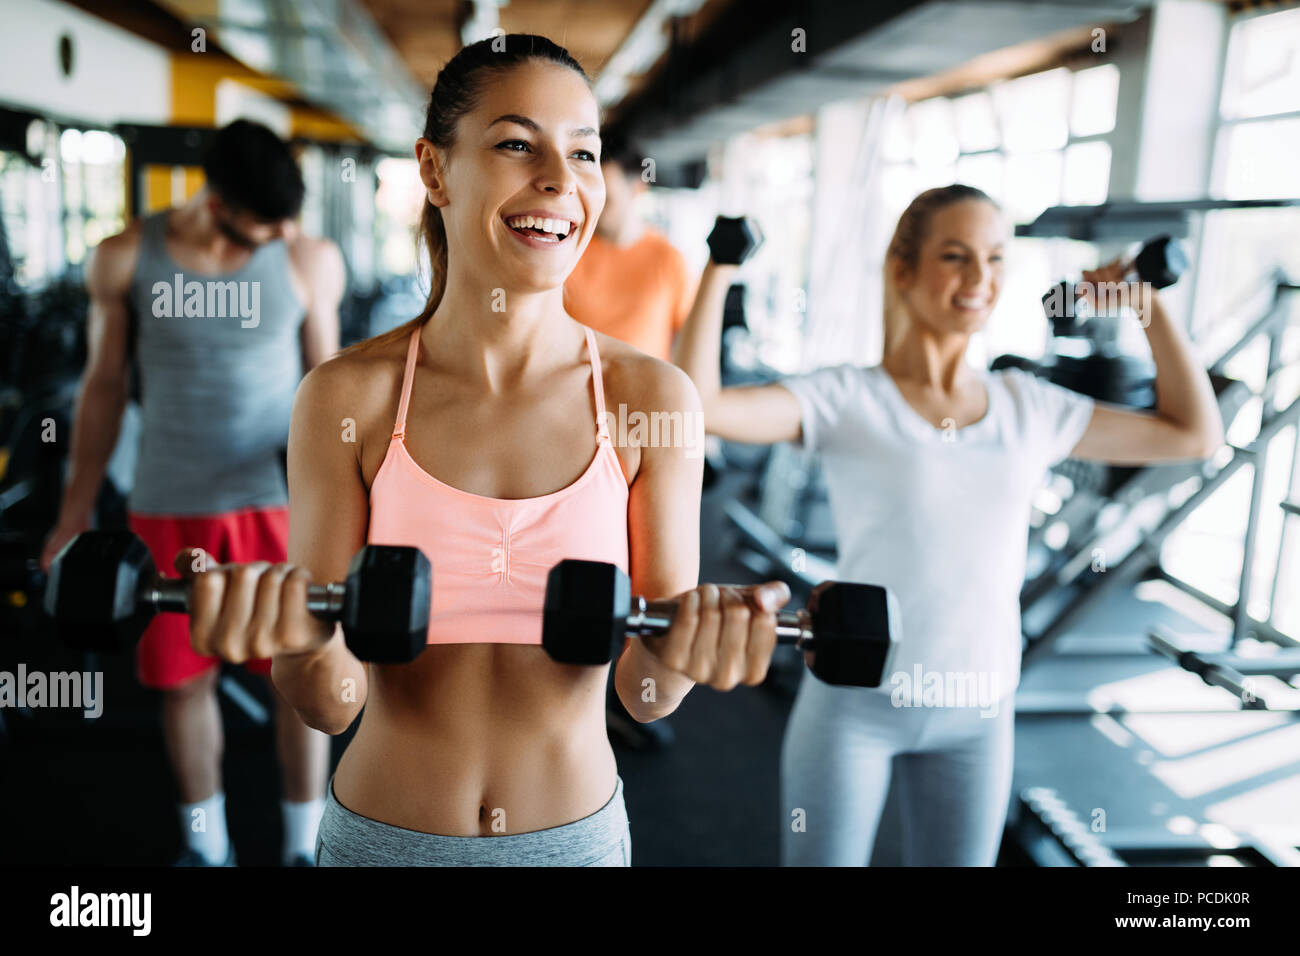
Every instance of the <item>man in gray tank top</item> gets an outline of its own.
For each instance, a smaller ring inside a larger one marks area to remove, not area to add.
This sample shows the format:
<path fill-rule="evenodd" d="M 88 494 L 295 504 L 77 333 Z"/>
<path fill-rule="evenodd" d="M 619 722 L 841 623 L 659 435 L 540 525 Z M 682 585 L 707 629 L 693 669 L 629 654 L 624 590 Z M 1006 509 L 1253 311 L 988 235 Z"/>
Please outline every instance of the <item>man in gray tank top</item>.
<path fill-rule="evenodd" d="M 286 561 L 288 536 L 287 492 L 282 464 L 294 395 L 301 376 L 338 348 L 338 307 L 346 277 L 340 252 L 332 242 L 302 236 L 295 225 L 305 189 L 288 147 L 268 128 L 241 119 L 219 131 L 203 162 L 206 185 L 182 206 L 139 219 L 99 245 L 87 270 L 90 305 L 87 361 L 75 414 L 68 476 L 59 519 L 42 556 L 45 565 L 72 536 L 89 527 L 95 500 L 119 431 L 128 395 L 130 322 L 134 317 L 140 391 L 141 434 L 135 478 L 128 502 L 131 529 L 146 542 L 159 568 L 170 570 L 178 550 L 200 548 L 215 562 Z M 222 730 L 216 698 L 217 661 L 192 652 L 187 616 L 155 616 L 137 648 L 137 672 L 143 684 L 163 691 L 163 727 L 182 802 L 178 808 L 186 845 L 182 865 L 233 865 L 221 776 Z M 307 727 L 271 687 L 277 706 L 277 743 L 284 780 L 284 863 L 311 865 L 328 764 L 328 737 Z M 245 665 L 269 680 L 270 660 Z"/>

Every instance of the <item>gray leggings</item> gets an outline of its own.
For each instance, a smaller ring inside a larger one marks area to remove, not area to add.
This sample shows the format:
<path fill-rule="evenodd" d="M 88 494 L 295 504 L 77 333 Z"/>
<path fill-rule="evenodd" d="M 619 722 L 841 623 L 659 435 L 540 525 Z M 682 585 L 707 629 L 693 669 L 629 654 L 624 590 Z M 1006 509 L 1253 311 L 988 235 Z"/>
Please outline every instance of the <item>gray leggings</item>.
<path fill-rule="evenodd" d="M 992 866 L 996 859 L 1009 802 L 1014 746 L 1014 695 L 1000 702 L 994 714 L 973 707 L 895 707 L 887 693 L 851 687 L 832 687 L 805 672 L 786 730 L 781 759 L 782 865 L 863 866 L 870 860 L 892 775 L 901 807 L 903 866 Z"/>
<path fill-rule="evenodd" d="M 389 825 L 358 814 L 343 806 L 335 796 L 331 777 L 316 843 L 316 864 L 325 866 L 630 866 L 631 844 L 621 778 L 617 778 L 614 793 L 604 807 L 589 816 L 567 824 L 538 831 L 491 837 L 466 837 L 431 834 Z"/>

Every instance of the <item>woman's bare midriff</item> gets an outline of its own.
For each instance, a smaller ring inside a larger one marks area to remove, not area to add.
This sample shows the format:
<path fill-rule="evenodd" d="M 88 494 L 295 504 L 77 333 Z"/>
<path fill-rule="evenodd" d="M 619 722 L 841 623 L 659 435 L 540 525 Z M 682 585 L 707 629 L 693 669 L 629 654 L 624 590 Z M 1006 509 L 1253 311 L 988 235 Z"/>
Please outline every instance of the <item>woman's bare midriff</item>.
<path fill-rule="evenodd" d="M 405 665 L 369 665 L 368 697 L 358 730 L 338 764 L 333 791 L 342 805 L 356 813 L 393 826 L 446 836 L 499 836 L 552 828 L 579 820 L 601 809 L 615 793 L 616 763 L 605 729 L 605 692 L 608 669 L 556 664 L 540 646 L 466 644 L 429 646 L 416 661 Z"/>

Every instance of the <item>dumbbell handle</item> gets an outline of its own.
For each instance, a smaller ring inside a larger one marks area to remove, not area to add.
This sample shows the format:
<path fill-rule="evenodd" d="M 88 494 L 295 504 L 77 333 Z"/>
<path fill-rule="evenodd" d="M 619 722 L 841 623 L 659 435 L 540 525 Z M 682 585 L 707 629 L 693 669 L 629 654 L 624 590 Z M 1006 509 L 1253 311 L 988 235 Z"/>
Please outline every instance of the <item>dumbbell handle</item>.
<path fill-rule="evenodd" d="M 632 609 L 626 621 L 626 633 L 630 636 L 651 636 L 663 634 L 671 627 L 677 607 L 677 601 L 647 601 L 644 597 L 633 596 L 631 601 Z M 779 644 L 792 644 L 811 648 L 814 638 L 810 616 L 805 609 L 794 611 L 781 611 L 776 614 L 776 633 Z"/>
<path fill-rule="evenodd" d="M 1148 634 L 1148 641 L 1153 649 L 1172 660 L 1184 669 L 1199 676 L 1207 685 L 1218 686 L 1229 691 L 1240 700 L 1246 709 L 1267 709 L 1267 705 L 1249 689 L 1244 675 L 1232 668 L 1212 662 L 1196 652 L 1184 650 L 1157 631 Z"/>
<path fill-rule="evenodd" d="M 160 612 L 170 612 L 189 613 L 190 583 L 183 579 L 157 577 L 140 589 L 139 601 Z M 313 584 L 308 586 L 306 603 L 308 611 L 318 618 L 329 621 L 339 620 L 342 614 L 345 590 L 344 583 L 332 582 L 324 585 Z"/>

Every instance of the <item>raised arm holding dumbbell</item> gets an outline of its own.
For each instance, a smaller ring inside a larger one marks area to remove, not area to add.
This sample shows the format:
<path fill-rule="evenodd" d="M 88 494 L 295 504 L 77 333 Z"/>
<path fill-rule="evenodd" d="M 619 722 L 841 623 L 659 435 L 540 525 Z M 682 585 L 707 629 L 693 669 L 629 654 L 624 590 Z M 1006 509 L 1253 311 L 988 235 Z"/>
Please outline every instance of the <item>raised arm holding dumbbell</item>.
<path fill-rule="evenodd" d="M 1173 321 L 1164 307 L 1157 289 L 1169 285 L 1185 263 L 1143 262 L 1143 254 L 1153 260 L 1157 246 L 1150 243 L 1136 259 L 1121 256 L 1093 270 L 1084 270 L 1078 293 L 1093 308 L 1131 309 L 1145 332 L 1156 370 L 1156 407 L 1153 412 L 1141 412 L 1098 405 L 1088 429 L 1073 452 L 1075 457 L 1094 458 L 1116 464 L 1143 464 L 1155 461 L 1199 458 L 1211 455 L 1222 441 L 1222 420 L 1212 385 L 1185 332 Z M 1171 274 L 1165 270 L 1179 265 Z"/>
<path fill-rule="evenodd" d="M 725 422 L 715 425 L 726 412 L 726 407 L 717 405 L 714 401 L 721 391 L 720 351 L 724 308 L 727 293 L 741 264 L 758 249 L 762 242 L 762 234 L 756 223 L 748 218 L 718 217 L 709 239 L 710 258 L 702 274 L 692 309 L 675 342 L 673 359 L 693 380 L 700 394 L 708 430 L 725 434 Z"/>
<path fill-rule="evenodd" d="M 1066 279 L 1056 283 L 1042 298 L 1045 313 L 1052 325 L 1055 336 L 1077 334 L 1080 325 L 1079 302 L 1094 310 L 1118 309 L 1129 305 L 1129 299 L 1143 295 L 1142 288 L 1163 289 L 1175 284 L 1188 267 L 1189 257 L 1182 243 L 1166 235 L 1148 241 L 1133 258 L 1116 260 L 1126 284 L 1116 281 L 1109 282 L 1103 287 L 1086 279 L 1076 283 Z"/>

